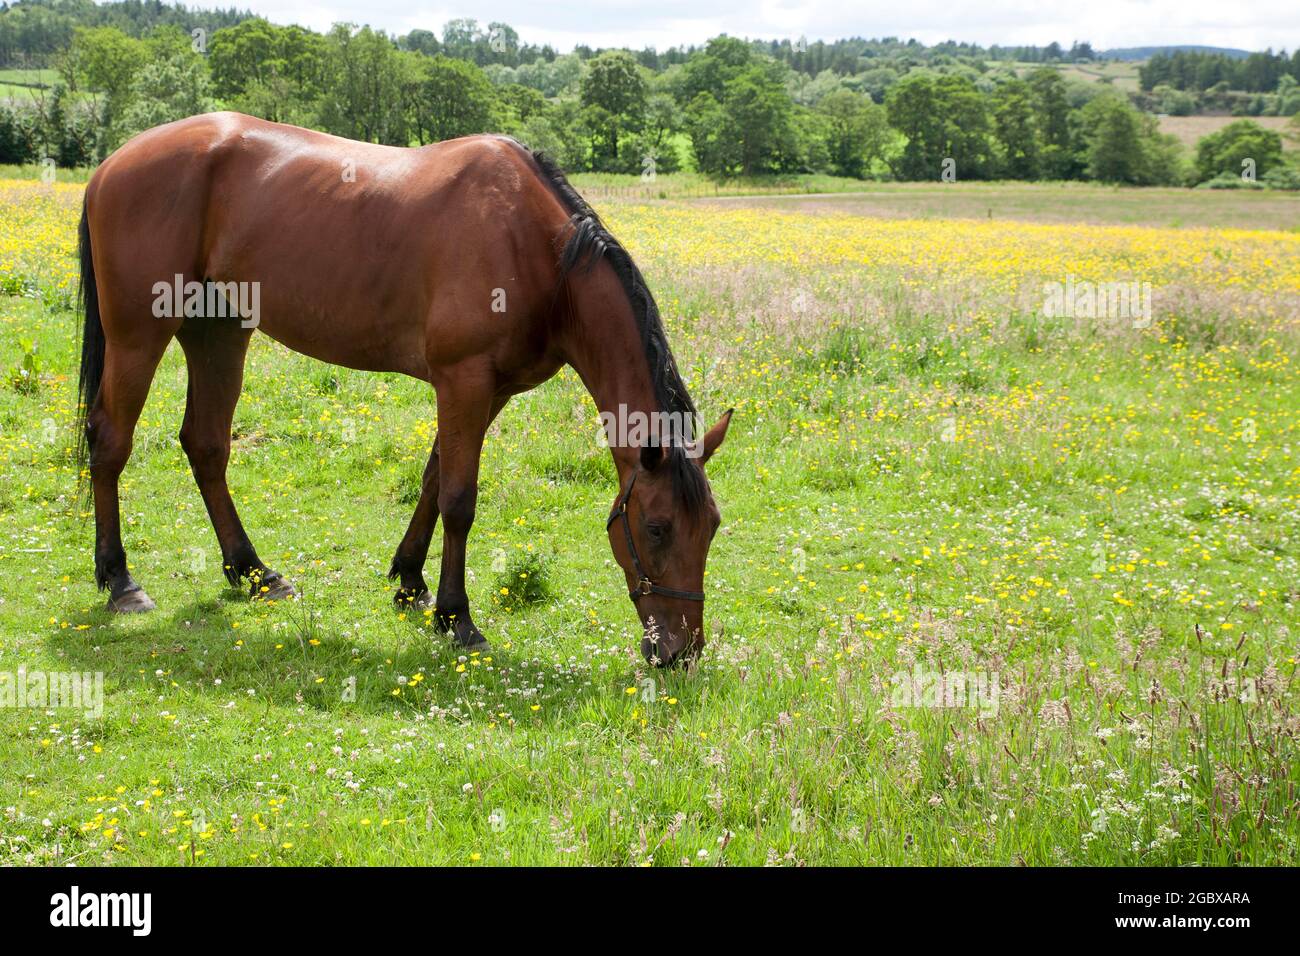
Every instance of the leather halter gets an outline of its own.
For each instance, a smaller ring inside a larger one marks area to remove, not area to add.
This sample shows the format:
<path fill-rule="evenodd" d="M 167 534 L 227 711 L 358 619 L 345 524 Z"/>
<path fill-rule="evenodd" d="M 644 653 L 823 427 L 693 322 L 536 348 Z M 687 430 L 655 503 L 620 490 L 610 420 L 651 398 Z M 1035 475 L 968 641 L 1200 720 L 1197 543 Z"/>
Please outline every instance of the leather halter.
<path fill-rule="evenodd" d="M 634 542 L 629 519 L 627 515 L 627 506 L 637 475 L 636 470 L 621 493 L 606 523 L 607 531 L 617 518 L 622 518 L 628 550 L 638 581 L 637 586 L 628 592 L 630 597 L 635 603 L 640 597 L 650 594 L 657 594 L 662 596 L 703 602 L 706 596 L 703 592 L 681 590 L 665 587 L 652 582 L 642 568 Z"/>

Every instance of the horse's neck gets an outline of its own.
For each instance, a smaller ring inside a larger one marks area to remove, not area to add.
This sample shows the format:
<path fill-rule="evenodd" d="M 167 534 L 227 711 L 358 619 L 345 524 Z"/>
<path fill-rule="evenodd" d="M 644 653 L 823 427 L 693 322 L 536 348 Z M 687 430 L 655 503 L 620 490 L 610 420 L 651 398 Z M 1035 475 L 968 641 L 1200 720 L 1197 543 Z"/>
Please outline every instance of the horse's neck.
<path fill-rule="evenodd" d="M 650 416 L 659 411 L 648 363 L 638 327 L 626 295 L 611 270 L 598 268 L 589 279 L 571 284 L 571 317 L 565 350 L 569 363 L 579 375 L 603 417 L 612 415 L 618 423 L 635 414 Z M 638 451 L 617 441 L 610 441 L 610 449 L 622 478 L 635 463 Z"/>

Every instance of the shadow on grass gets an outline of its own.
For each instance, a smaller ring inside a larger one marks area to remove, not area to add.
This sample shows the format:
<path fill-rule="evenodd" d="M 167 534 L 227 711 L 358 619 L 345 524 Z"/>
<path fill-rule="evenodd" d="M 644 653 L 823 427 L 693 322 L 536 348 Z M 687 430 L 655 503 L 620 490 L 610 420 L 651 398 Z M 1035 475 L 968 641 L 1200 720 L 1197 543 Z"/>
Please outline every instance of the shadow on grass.
<path fill-rule="evenodd" d="M 593 670 L 570 662 L 563 667 L 564 706 L 530 711 L 530 689 L 538 686 L 538 676 L 549 689 L 555 687 L 557 670 L 551 663 L 534 664 L 503 633 L 495 635 L 492 652 L 470 655 L 435 630 L 422 612 L 407 612 L 404 620 L 395 609 L 344 629 L 315 606 L 311 597 L 266 605 L 257 620 L 249 620 L 246 595 L 230 587 L 213 597 L 196 598 L 174 609 L 126 617 L 112 614 L 101 606 L 88 614 L 70 607 L 64 614 L 89 626 L 84 629 L 63 628 L 47 640 L 48 650 L 70 670 L 103 672 L 107 696 L 134 690 L 160 695 L 191 692 L 217 706 L 227 706 L 233 698 L 252 698 L 269 707 L 303 708 L 340 715 L 447 714 L 455 719 L 488 718 L 504 710 L 543 723 L 555 721 L 601 691 Z M 527 619 L 516 618 L 511 629 L 517 632 Z M 388 600 L 383 591 L 376 591 L 375 600 Z"/>

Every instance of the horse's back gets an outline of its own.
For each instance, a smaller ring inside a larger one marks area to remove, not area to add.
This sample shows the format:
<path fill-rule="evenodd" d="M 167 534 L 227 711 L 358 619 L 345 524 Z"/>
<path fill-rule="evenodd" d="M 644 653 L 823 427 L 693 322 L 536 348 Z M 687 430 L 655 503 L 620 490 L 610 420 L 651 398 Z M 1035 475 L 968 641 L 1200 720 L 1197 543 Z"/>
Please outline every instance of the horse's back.
<path fill-rule="evenodd" d="M 292 177 L 297 182 L 310 181 L 322 175 L 346 185 L 358 185 L 371 194 L 389 191 L 411 199 L 457 181 L 469 169 L 490 170 L 493 187 L 518 190 L 530 172 L 526 152 L 511 139 L 491 134 L 474 135 L 416 148 L 367 143 L 228 111 L 197 115 L 149 129 L 130 139 L 104 161 L 89 180 L 88 195 L 129 187 L 133 180 L 153 190 L 175 186 L 201 176 L 246 177 L 245 185 L 266 185 Z"/>
<path fill-rule="evenodd" d="M 512 302 L 532 300 L 551 288 L 554 262 L 551 242 L 568 217 L 532 168 L 530 155 L 511 139 L 478 135 L 418 148 L 376 146 L 229 112 L 193 117 L 145 131 L 105 160 L 86 189 L 97 269 L 119 289 L 144 290 L 179 273 L 187 278 L 259 283 L 263 330 L 295 349 L 338 364 L 423 374 L 438 329 L 427 330 L 418 320 L 439 312 L 474 310 L 495 300 L 493 289 L 508 289 Z M 478 334 L 459 334 L 439 339 L 443 354 L 485 347 Z M 139 314 L 143 300 L 119 298 L 126 311 Z"/>

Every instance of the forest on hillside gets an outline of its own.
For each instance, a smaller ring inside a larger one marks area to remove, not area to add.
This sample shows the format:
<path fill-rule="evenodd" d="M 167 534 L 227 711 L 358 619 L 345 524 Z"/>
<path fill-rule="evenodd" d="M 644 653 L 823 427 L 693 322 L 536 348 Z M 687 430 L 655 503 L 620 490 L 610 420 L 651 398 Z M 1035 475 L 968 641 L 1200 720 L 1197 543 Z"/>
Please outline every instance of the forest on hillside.
<path fill-rule="evenodd" d="M 0 162 L 90 166 L 143 128 L 222 107 L 372 142 L 414 146 L 477 132 L 505 132 L 553 154 L 570 170 L 650 174 L 688 168 L 716 177 L 821 172 L 847 177 L 910 180 L 941 179 L 1091 180 L 1142 185 L 1238 185 L 1244 158 L 1260 183 L 1292 189 L 1300 180 L 1277 132 L 1250 121 L 1250 116 L 1293 116 L 1300 111 L 1300 54 L 1257 52 L 1242 58 L 1205 50 L 1159 53 L 1141 65 L 1135 91 L 1079 75 L 1071 65 L 1097 62 L 1090 44 L 989 48 L 953 42 L 929 46 L 899 39 L 753 40 L 719 35 L 704 45 L 642 50 L 577 48 L 567 53 L 527 43 L 507 24 L 462 19 L 396 36 L 365 26 L 338 23 L 327 33 L 274 24 L 239 9 L 205 10 L 134 0 L 98 5 L 88 0 L 26 0 L 0 7 Z M 1158 128 L 1156 113 L 1185 115 L 1206 110 L 1242 117 L 1199 142 L 1194 155 Z"/>

